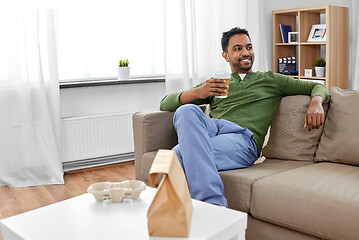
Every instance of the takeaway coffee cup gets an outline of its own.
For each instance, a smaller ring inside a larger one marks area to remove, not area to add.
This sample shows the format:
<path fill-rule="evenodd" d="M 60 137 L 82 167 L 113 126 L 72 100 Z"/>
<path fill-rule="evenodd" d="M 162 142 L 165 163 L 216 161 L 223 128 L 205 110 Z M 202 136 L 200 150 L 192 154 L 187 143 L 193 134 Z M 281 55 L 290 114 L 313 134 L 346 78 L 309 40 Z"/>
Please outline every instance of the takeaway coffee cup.
<path fill-rule="evenodd" d="M 217 73 L 213 75 L 213 79 L 221 79 L 225 80 L 225 85 L 229 86 L 230 74 L 226 73 Z M 215 97 L 220 98 L 227 98 L 228 90 L 228 88 L 225 89 L 226 92 L 224 92 L 220 95 L 219 96 L 215 96 Z"/>

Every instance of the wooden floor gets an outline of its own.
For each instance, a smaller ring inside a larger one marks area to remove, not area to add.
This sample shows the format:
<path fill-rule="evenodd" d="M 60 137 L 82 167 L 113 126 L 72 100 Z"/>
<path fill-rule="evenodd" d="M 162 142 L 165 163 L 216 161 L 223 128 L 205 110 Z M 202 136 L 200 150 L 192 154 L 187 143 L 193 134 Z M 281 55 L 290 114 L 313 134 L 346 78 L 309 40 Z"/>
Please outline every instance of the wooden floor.
<path fill-rule="evenodd" d="M 77 171 L 64 174 L 65 185 L 48 185 L 31 187 L 15 188 L 4 186 L 0 186 L 0 219 L 6 218 L 15 215 L 35 209 L 86 193 L 88 187 L 92 184 L 98 182 L 118 182 L 126 180 L 131 180 L 135 179 L 135 171 L 134 162 L 127 162 L 108 166 Z M 0 231 L 0 240 L 3 240 L 2 236 Z"/>

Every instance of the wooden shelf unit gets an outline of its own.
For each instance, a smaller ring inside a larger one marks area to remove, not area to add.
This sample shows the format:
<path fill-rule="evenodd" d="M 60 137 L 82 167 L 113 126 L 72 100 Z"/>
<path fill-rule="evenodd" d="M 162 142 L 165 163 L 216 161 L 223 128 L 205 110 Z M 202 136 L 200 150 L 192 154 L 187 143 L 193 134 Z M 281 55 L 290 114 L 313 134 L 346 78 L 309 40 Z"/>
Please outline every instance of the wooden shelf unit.
<path fill-rule="evenodd" d="M 324 80 L 326 86 L 329 90 L 334 86 L 346 89 L 348 88 L 349 62 L 349 27 L 348 8 L 344 7 L 334 6 L 326 5 L 328 6 L 312 7 L 272 11 L 272 42 L 273 64 L 273 71 L 278 73 L 278 59 L 286 57 L 296 56 L 298 76 L 293 77 L 301 79 Z M 312 26 L 316 24 L 326 24 L 326 42 L 307 42 Z M 293 43 L 282 43 L 281 34 L 279 24 L 290 25 L 293 32 L 299 32 L 299 42 Z M 325 58 L 326 64 L 325 77 L 321 78 L 315 77 L 314 60 L 320 57 Z M 304 77 L 304 69 L 312 69 L 313 77 Z"/>

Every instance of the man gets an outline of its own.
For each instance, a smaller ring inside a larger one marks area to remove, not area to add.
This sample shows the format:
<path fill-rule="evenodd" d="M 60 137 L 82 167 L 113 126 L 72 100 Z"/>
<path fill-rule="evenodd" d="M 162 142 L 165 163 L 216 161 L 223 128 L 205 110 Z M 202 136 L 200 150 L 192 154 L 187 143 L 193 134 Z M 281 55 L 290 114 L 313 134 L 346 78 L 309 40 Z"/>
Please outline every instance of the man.
<path fill-rule="evenodd" d="M 297 80 L 290 77 L 270 72 L 252 72 L 254 57 L 253 47 L 247 30 L 239 28 L 234 28 L 222 35 L 222 56 L 229 64 L 232 71 L 227 98 L 215 98 L 226 90 L 223 79 L 210 79 L 187 91 L 167 95 L 161 102 L 160 109 L 166 111 L 176 111 L 174 118 L 174 123 L 178 136 L 178 144 L 173 149 L 176 153 L 186 175 L 189 188 L 192 198 L 219 205 L 227 206 L 227 202 L 223 194 L 223 184 L 217 171 L 249 167 L 255 162 L 262 150 L 264 139 L 273 117 L 282 97 L 290 95 L 311 95 L 312 99 L 305 116 L 305 127 L 309 130 L 319 128 L 324 122 L 324 112 L 322 104 L 328 97 L 328 91 L 323 85 L 311 82 Z M 206 103 L 211 105 L 211 118 L 206 117 L 197 105 Z"/>

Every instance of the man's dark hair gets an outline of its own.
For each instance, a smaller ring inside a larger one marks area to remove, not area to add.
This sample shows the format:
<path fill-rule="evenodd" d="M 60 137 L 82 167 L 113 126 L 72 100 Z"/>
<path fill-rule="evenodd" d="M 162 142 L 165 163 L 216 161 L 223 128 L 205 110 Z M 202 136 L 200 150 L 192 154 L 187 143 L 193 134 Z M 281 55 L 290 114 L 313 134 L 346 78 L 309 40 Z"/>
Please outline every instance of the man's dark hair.
<path fill-rule="evenodd" d="M 250 37 L 248 31 L 246 29 L 238 28 L 240 27 L 235 27 L 228 31 L 223 33 L 221 41 L 222 49 L 225 52 L 227 52 L 228 49 L 229 39 L 233 36 L 237 34 L 246 34 L 250 40 Z"/>

